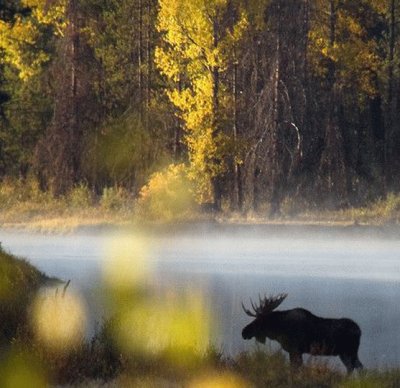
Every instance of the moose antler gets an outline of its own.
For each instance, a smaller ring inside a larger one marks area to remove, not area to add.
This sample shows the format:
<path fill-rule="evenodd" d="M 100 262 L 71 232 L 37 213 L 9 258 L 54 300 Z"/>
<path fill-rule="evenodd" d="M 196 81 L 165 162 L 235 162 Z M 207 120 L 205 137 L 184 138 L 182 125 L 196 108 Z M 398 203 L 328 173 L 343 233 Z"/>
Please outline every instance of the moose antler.
<path fill-rule="evenodd" d="M 242 301 L 242 307 L 244 311 L 247 315 L 252 317 L 256 317 L 256 314 L 251 312 L 250 310 L 246 309 Z"/>
<path fill-rule="evenodd" d="M 250 311 L 250 310 L 245 308 L 244 304 L 242 302 L 242 308 L 246 314 L 252 317 L 257 317 L 265 315 L 272 311 L 280 305 L 287 296 L 289 294 L 283 293 L 274 296 L 268 296 L 270 297 L 265 296 L 262 299 L 259 294 L 259 306 L 256 306 L 250 298 L 251 305 L 254 311 L 254 312 Z"/>

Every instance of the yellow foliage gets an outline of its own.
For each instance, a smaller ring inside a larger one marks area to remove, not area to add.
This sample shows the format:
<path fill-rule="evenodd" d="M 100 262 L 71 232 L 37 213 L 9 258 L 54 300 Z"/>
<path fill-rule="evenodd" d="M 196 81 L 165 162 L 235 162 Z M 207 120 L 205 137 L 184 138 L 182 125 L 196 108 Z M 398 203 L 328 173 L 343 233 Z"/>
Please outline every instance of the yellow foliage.
<path fill-rule="evenodd" d="M 141 189 L 138 204 L 139 211 L 140 215 L 147 219 L 162 221 L 169 221 L 186 218 L 193 208 L 194 200 L 193 195 L 186 171 L 185 164 L 171 164 L 165 170 L 153 174 L 150 178 L 149 182 Z"/>
<path fill-rule="evenodd" d="M 32 321 L 35 333 L 37 337 L 45 346 L 58 351 L 64 351 L 71 348 L 82 340 L 86 327 L 86 311 L 82 299 L 76 294 L 68 291 L 64 296 L 60 293 L 54 294 L 54 290 L 49 290 L 39 295 L 34 303 Z"/>
<path fill-rule="evenodd" d="M 335 62 L 337 79 L 338 84 L 343 87 L 351 88 L 355 85 L 360 90 L 369 95 L 374 95 L 376 92 L 376 86 L 373 78 L 378 69 L 379 65 L 378 46 L 376 40 L 368 39 L 368 35 L 364 26 L 353 16 L 346 12 L 345 8 L 339 7 L 337 10 L 337 16 L 335 30 L 335 40 L 333 44 L 330 40 L 330 25 L 327 21 L 323 23 L 319 22 L 314 24 L 309 32 L 310 48 L 310 62 L 314 69 L 315 73 L 321 76 L 326 76 L 328 70 L 326 64 L 322 59 L 328 59 Z M 319 1 L 318 7 L 328 9 L 328 3 Z M 379 6 L 377 10 L 379 13 Z"/>
<path fill-rule="evenodd" d="M 188 388 L 200 388 L 204 387 L 211 388 L 248 388 L 252 386 L 249 382 L 244 380 L 243 378 L 231 373 L 223 372 L 225 373 L 209 373 L 201 377 L 197 377 L 189 383 Z"/>
<path fill-rule="evenodd" d="M 174 364 L 188 364 L 199 354 L 204 353 L 209 345 L 210 335 L 210 314 L 203 301 L 201 294 L 193 292 L 187 294 L 182 298 L 172 291 L 168 291 L 164 298 L 159 301 L 137 301 L 132 308 L 122 309 L 119 324 L 116 328 L 115 336 L 120 347 L 126 352 L 130 352 L 149 355 L 157 355 L 164 354 Z"/>
<path fill-rule="evenodd" d="M 161 74 L 165 75 L 168 78 L 174 81 L 174 82 L 178 82 L 180 73 L 180 67 L 178 62 L 172 60 L 171 56 L 164 49 L 160 47 L 156 47 L 155 52 L 155 63 L 162 64 L 162 68 L 160 67 Z"/>
<path fill-rule="evenodd" d="M 64 35 L 64 30 L 66 26 L 65 13 L 66 8 L 67 4 L 67 0 L 58 0 L 54 2 L 49 6 L 47 1 L 41 0 L 22 0 L 22 4 L 27 7 L 32 8 L 32 14 L 33 18 L 37 20 L 40 24 L 51 25 L 54 27 L 57 35 L 62 36 Z"/>
<path fill-rule="evenodd" d="M 244 12 L 240 13 L 239 19 L 231 28 L 225 27 L 224 33 L 220 33 L 216 42 L 214 31 L 215 23 L 221 28 L 223 16 L 228 4 L 228 0 L 160 0 L 160 5 L 157 23 L 157 28 L 163 35 L 164 45 L 156 49 L 155 56 L 155 64 L 171 83 L 171 88 L 166 92 L 170 100 L 178 109 L 178 115 L 182 119 L 186 133 L 185 140 L 189 150 L 190 167 L 188 176 L 196 185 L 195 190 L 198 201 L 209 200 L 212 195 L 211 184 L 212 179 L 223 172 L 223 153 L 220 148 L 221 142 L 217 141 L 218 128 L 218 116 L 220 112 L 215 112 L 213 103 L 215 87 L 214 72 L 223 73 L 235 59 L 235 47 L 242 37 L 248 25 L 247 16 Z M 228 108 L 223 104 L 229 100 L 223 96 L 227 93 L 223 85 L 219 85 L 219 111 Z M 184 74 L 184 82 L 179 78 Z"/>
<path fill-rule="evenodd" d="M 8 352 L 7 357 L 3 357 L 0 366 L 0 386 L 4 388 L 38 387 L 48 387 L 48 377 L 41 362 L 36 357 L 31 355 L 28 351 L 17 351 Z"/>
<path fill-rule="evenodd" d="M 4 50 L 3 62 L 10 64 L 18 70 L 21 79 L 26 80 L 37 72 L 38 68 L 42 62 L 48 59 L 45 53 L 39 52 L 36 58 L 31 56 L 28 52 L 24 52 L 24 48 L 29 45 L 33 45 L 38 38 L 39 32 L 36 26 L 29 20 L 24 20 L 18 16 L 14 23 L 10 24 L 0 20 L 0 49 Z"/>
<path fill-rule="evenodd" d="M 47 9 L 45 0 L 24 0 L 22 5 L 32 8 L 32 12 L 30 16 L 23 18 L 17 15 L 12 22 L 6 22 L 0 19 L 0 48 L 4 53 L 2 61 L 11 65 L 17 70 L 20 78 L 25 81 L 39 72 L 40 72 L 42 65 L 50 59 L 49 54 L 36 46 L 41 37 L 41 33 L 40 29 L 41 25 L 52 25 L 60 35 L 65 27 L 65 22 L 63 18 L 65 9 L 65 0 L 60 0 Z"/>

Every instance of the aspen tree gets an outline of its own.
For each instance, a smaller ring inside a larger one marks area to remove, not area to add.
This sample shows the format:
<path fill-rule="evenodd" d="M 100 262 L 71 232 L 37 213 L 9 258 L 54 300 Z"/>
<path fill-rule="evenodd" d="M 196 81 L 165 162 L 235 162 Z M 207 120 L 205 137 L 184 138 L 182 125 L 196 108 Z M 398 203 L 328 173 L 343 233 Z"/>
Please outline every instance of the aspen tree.
<path fill-rule="evenodd" d="M 43 26 L 52 26 L 56 34 L 62 35 L 65 24 L 63 17 L 65 8 L 65 0 L 60 0 L 54 3 L 51 7 L 47 7 L 47 2 L 44 0 L 23 0 L 22 5 L 32 10 L 29 16 L 23 16 L 17 13 L 12 21 L 5 21 L 0 19 L 0 49 L 3 53 L 2 61 L 10 65 L 17 70 L 20 79 L 25 81 L 41 71 L 43 64 L 50 60 L 50 54 L 41 48 L 40 42 L 43 37 Z"/>
<path fill-rule="evenodd" d="M 225 171 L 224 156 L 224 148 L 227 142 L 227 136 L 221 129 L 221 120 L 229 91 L 227 86 L 222 82 L 222 76 L 226 71 L 229 63 L 234 57 L 234 47 L 240 39 L 247 24 L 245 13 L 239 14 L 233 26 L 226 22 L 225 16 L 232 6 L 231 2 L 224 0 L 161 0 L 157 24 L 158 30 L 163 33 L 163 44 L 156 48 L 155 57 L 156 65 L 169 82 L 168 97 L 177 109 L 184 126 L 185 136 L 184 141 L 188 149 L 190 165 L 189 176 L 195 183 L 198 202 L 208 202 L 212 200 L 219 208 L 221 197 L 218 179 Z"/>

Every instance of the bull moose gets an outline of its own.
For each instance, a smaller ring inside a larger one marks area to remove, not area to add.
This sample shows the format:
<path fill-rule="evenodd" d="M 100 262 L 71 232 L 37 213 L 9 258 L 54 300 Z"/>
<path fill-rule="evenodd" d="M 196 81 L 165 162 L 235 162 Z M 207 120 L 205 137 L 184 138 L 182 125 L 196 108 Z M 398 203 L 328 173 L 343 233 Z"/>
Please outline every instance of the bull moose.
<path fill-rule="evenodd" d="M 362 370 L 363 366 L 358 357 L 358 350 L 360 342 L 361 330 L 355 322 L 348 318 L 334 319 L 321 318 L 302 308 L 298 308 L 282 311 L 274 311 L 286 298 L 288 294 L 280 294 L 276 296 L 260 298 L 258 307 L 251 301 L 253 312 L 249 310 L 242 304 L 245 313 L 255 319 L 242 330 L 242 338 L 249 339 L 255 337 L 258 342 L 265 343 L 267 337 L 280 343 L 283 349 L 289 353 L 290 363 L 295 369 L 303 364 L 302 356 L 305 353 L 313 355 L 339 356 L 349 374 L 356 368 Z"/>

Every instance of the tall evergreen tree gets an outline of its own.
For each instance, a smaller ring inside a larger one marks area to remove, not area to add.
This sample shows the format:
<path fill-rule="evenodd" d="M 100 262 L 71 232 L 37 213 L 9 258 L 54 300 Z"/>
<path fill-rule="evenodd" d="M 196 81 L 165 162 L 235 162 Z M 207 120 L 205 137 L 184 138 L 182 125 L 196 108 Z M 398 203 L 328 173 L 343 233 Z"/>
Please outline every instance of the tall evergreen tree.
<path fill-rule="evenodd" d="M 76 0 L 68 0 L 65 10 L 65 27 L 64 32 L 59 42 L 57 60 L 54 61 L 52 69 L 55 84 L 54 99 L 54 113 L 45 136 L 38 145 L 37 158 L 37 167 L 46 183 L 56 195 L 63 194 L 84 178 L 82 171 L 82 155 L 85 138 L 97 123 L 98 108 L 93 90 L 96 63 L 84 32 L 85 22 L 80 2 Z"/>

